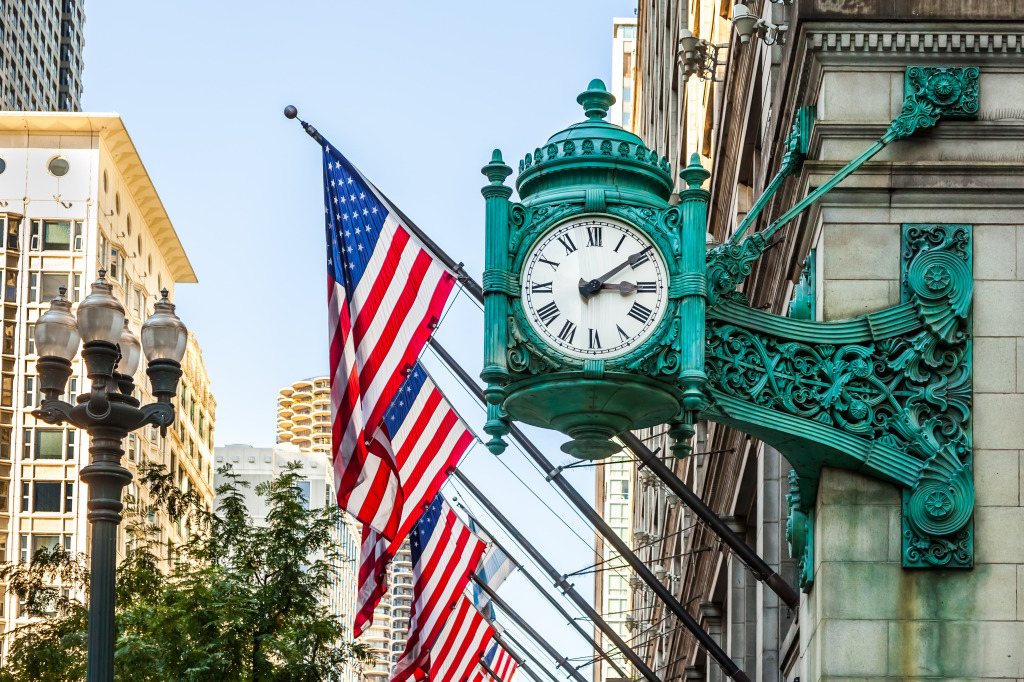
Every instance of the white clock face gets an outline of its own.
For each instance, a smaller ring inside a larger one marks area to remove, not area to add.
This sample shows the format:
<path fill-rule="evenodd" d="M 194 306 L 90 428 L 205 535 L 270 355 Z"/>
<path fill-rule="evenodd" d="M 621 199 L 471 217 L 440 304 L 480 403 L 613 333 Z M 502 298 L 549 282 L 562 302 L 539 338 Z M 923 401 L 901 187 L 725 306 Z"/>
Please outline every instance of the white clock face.
<path fill-rule="evenodd" d="M 667 301 L 667 269 L 658 248 L 639 230 L 610 218 L 580 220 L 562 224 L 547 234 L 536 244 L 526 260 L 522 274 L 522 303 L 531 326 L 550 344 L 566 355 L 581 359 L 614 357 L 630 351 L 653 333 L 664 314 Z"/>

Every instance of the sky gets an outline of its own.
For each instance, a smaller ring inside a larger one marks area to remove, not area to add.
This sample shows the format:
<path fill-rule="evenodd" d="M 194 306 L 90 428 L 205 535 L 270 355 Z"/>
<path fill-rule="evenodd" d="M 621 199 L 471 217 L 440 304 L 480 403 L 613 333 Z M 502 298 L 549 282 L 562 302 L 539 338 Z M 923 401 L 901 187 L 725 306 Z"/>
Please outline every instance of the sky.
<path fill-rule="evenodd" d="M 610 78 L 613 17 L 633 17 L 636 0 L 585 0 L 429 3 L 406 1 L 189 1 L 87 0 L 86 7 L 83 111 L 120 113 L 196 272 L 198 283 L 176 287 L 177 312 L 200 341 L 216 401 L 216 443 L 274 444 L 277 391 L 296 380 L 327 373 L 326 270 L 323 248 L 321 151 L 296 122 L 285 119 L 281 110 L 291 103 L 424 231 L 479 281 L 483 263 L 483 167 L 498 147 L 510 166 L 559 130 L 584 118 L 576 97 L 592 78 Z M 460 467 L 564 574 L 593 564 L 593 531 L 514 447 L 497 459 L 478 444 Z M 504 584 L 499 593 L 567 657 L 589 658 L 589 649 L 518 574 Z M 440 341 L 473 376 L 482 365 L 483 315 L 468 295 L 457 295 L 437 334 Z M 473 429 L 482 435 L 483 412 L 446 370 L 428 354 L 423 359 L 433 377 Z M 529 431 L 556 465 L 571 461 L 557 447 L 565 438 L 551 432 Z M 593 469 L 577 468 L 567 475 L 588 499 L 593 499 Z M 590 575 L 574 578 L 577 589 L 592 598 Z M 450 485 L 445 494 L 463 497 Z"/>

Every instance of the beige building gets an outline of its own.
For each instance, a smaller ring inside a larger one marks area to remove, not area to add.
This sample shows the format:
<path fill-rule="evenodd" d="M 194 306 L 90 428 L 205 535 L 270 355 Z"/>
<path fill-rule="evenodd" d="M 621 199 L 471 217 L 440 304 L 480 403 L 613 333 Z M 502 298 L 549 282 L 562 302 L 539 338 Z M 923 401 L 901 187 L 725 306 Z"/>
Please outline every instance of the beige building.
<path fill-rule="evenodd" d="M 636 50 L 636 18 L 614 18 L 613 23 L 613 36 L 611 74 L 609 90 L 616 98 L 609 111 L 609 121 L 628 130 L 632 130 L 634 94 L 635 90 L 634 77 Z"/>
<path fill-rule="evenodd" d="M 173 301 L 176 282 L 196 282 L 192 268 L 135 147 L 119 116 L 111 114 L 0 113 L 0 232 L 2 236 L 2 365 L 0 369 L 0 560 L 28 560 L 39 547 L 62 546 L 77 553 L 88 551 L 87 492 L 79 480 L 79 471 L 88 461 L 88 435 L 73 428 L 49 426 L 30 415 L 41 399 L 35 374 L 34 323 L 64 285 L 74 305 L 83 299 L 101 267 L 106 269 L 115 294 L 124 304 L 130 327 L 137 335 L 163 288 L 167 288 Z M 126 438 L 124 463 L 132 473 L 140 460 L 159 461 L 168 467 L 183 488 L 195 488 L 212 505 L 212 452 L 216 405 L 197 341 L 190 333 L 177 403 L 177 419 L 164 439 L 154 427 L 143 427 Z M 65 399 L 88 390 L 84 361 L 76 358 Z M 19 605 L 9 596 L 0 603 L 0 625 L 6 630 L 19 624 Z M 187 529 L 157 517 L 165 547 L 181 541 Z M 142 366 L 135 378 L 138 397 L 145 403 L 153 400 Z M 135 482 L 125 492 L 146 499 Z M 123 555 L 123 529 L 118 550 Z"/>
<path fill-rule="evenodd" d="M 803 168 L 786 182 L 753 230 L 760 229 L 874 143 L 902 111 L 907 67 L 978 66 L 980 105 L 977 120 L 945 121 L 891 145 L 787 227 L 775 247 L 755 262 L 742 290 L 753 307 L 785 315 L 801 272 L 806 273 L 811 319 L 830 322 L 881 310 L 901 302 L 901 259 L 910 227 L 941 224 L 967 226 L 973 283 L 973 477 L 976 494 L 973 516 L 973 567 L 941 570 L 905 567 L 903 500 L 899 488 L 858 472 L 824 467 L 811 506 L 810 558 L 801 570 L 787 550 L 789 463 L 778 451 L 736 430 L 705 422 L 699 423 L 692 456 L 671 463 L 676 471 L 761 557 L 793 585 L 804 584 L 799 608 L 791 611 L 655 481 L 637 481 L 634 527 L 653 536 L 650 554 L 642 556 L 747 676 L 763 682 L 938 679 L 965 680 L 1024 679 L 1024 496 L 1024 420 L 1017 418 L 1024 407 L 1024 259 L 1024 232 L 1020 226 L 1024 143 L 1019 103 L 1024 95 L 1019 12 L 994 3 L 842 3 L 814 0 L 747 5 L 765 22 L 789 27 L 781 41 L 771 47 L 757 37 L 741 45 L 729 26 L 733 2 L 640 0 L 638 18 L 637 132 L 651 148 L 664 149 L 677 170 L 695 150 L 711 172 L 708 229 L 719 242 L 731 234 L 779 168 L 798 108 L 816 107 Z M 633 617 L 650 636 L 638 638 L 639 652 L 663 680 L 722 680 L 725 676 L 660 604 L 648 601 L 639 585 L 633 598 Z M 676 37 L 684 27 L 711 43 L 728 43 L 717 81 L 681 78 Z M 646 435 L 666 452 L 672 440 L 663 432 Z"/>
<path fill-rule="evenodd" d="M 291 386 L 281 389 L 278 400 L 277 443 L 290 443 L 302 450 L 321 453 L 329 458 L 331 454 L 331 426 L 330 381 L 328 376 L 320 376 L 296 382 Z"/>
<path fill-rule="evenodd" d="M 84 40 L 84 0 L 18 0 L 0 5 L 0 109 L 10 111 L 79 111 L 81 102 Z"/>

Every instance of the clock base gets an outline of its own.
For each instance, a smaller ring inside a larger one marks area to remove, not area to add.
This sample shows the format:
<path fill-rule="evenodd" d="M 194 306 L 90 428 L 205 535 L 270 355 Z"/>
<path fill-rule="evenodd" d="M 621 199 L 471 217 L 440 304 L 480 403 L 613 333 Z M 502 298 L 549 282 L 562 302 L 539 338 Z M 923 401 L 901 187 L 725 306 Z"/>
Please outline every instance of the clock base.
<path fill-rule="evenodd" d="M 599 379 L 588 379 L 580 372 L 560 372 L 532 378 L 506 386 L 505 410 L 512 419 L 543 428 L 554 429 L 574 439 L 560 447 L 563 451 L 575 457 L 588 460 L 601 459 L 620 451 L 623 446 L 611 440 L 618 434 L 628 430 L 650 427 L 670 421 L 680 410 L 680 398 L 669 385 L 644 377 L 633 375 L 610 373 Z"/>

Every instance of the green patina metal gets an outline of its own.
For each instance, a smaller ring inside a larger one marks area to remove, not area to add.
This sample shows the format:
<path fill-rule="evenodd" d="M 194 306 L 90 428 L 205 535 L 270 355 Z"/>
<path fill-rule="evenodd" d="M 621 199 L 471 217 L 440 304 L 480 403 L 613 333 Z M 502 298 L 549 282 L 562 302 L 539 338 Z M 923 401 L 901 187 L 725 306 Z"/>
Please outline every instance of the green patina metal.
<path fill-rule="evenodd" d="M 763 230 L 704 253 L 708 193 L 699 187 L 708 176 L 696 155 L 680 174 L 685 184 L 678 206 L 669 204 L 672 182 L 667 162 L 630 133 L 602 120 L 612 98 L 597 80 L 579 98 L 588 119 L 555 135 L 520 163 L 519 203 L 512 203 L 503 181 L 510 172 L 497 151 L 487 167 L 487 261 L 484 282 L 487 319 L 484 379 L 490 408 L 486 427 L 492 452 L 502 452 L 509 418 L 559 430 L 575 439 L 562 448 L 583 459 L 607 456 L 619 448 L 607 442 L 617 432 L 668 422 L 676 456 L 688 455 L 694 420 L 702 417 L 735 427 L 779 449 L 793 466 L 789 542 L 801 565 L 803 587 L 810 586 L 812 509 L 822 466 L 857 470 L 902 488 L 904 499 L 904 566 L 970 567 L 973 560 L 973 490 L 970 435 L 971 383 L 970 345 L 972 281 L 970 227 L 955 225 L 907 225 L 903 234 L 902 304 L 838 323 L 813 321 L 813 263 L 805 268 L 792 317 L 783 317 L 752 308 L 738 289 L 773 234 L 886 145 L 946 116 L 964 118 L 978 112 L 978 69 L 910 67 L 906 73 L 906 100 L 900 115 L 879 141 Z M 614 216 L 641 231 L 662 251 L 668 270 L 668 307 L 656 331 L 635 349 L 613 359 L 581 360 L 563 354 L 540 339 L 526 319 L 520 297 L 520 274 L 530 248 L 555 226 L 582 215 Z M 814 112 L 806 108 L 797 117 L 783 166 L 765 194 L 773 194 L 805 158 Z M 763 195 L 741 227 L 745 231 L 768 201 Z"/>
<path fill-rule="evenodd" d="M 815 319 L 816 283 L 816 250 L 812 249 L 803 262 L 800 278 L 794 290 L 790 303 L 788 314 L 791 319 L 810 320 Z"/>

